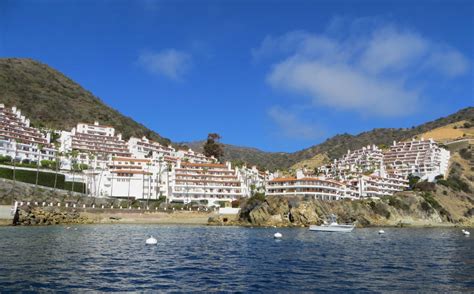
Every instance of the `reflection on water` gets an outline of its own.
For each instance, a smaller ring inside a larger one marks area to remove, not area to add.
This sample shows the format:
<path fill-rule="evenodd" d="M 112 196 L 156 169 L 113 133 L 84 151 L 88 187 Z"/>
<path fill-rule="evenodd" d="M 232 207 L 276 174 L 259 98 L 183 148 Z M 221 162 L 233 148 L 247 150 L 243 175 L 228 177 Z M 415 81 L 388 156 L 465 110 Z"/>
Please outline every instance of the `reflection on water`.
<path fill-rule="evenodd" d="M 474 291 L 474 242 L 472 238 L 463 236 L 459 229 L 385 229 L 386 235 L 377 235 L 377 229 L 358 229 L 348 234 L 310 232 L 305 229 L 278 229 L 283 235 L 282 240 L 274 240 L 273 235 L 277 229 L 222 227 L 133 225 L 91 225 L 74 227 L 69 230 L 62 226 L 44 227 L 8 227 L 0 228 L 0 289 L 17 291 L 42 290 L 83 291 L 91 290 L 102 291 L 242 291 L 335 291 L 347 290 L 360 291 L 416 291 L 431 292 Z M 158 246 L 146 246 L 145 239 L 151 234 L 158 239 Z"/>

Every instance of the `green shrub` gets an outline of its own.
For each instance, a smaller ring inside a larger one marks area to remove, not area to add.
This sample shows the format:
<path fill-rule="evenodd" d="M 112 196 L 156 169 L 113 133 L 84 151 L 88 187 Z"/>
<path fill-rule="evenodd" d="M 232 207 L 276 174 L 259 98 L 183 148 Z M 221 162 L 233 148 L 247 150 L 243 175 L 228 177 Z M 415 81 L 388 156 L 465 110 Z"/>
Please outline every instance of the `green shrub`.
<path fill-rule="evenodd" d="M 437 210 L 441 210 L 442 208 L 442 207 L 434 198 L 430 192 L 425 192 L 427 193 L 422 193 L 421 195 L 425 201 L 431 205 L 431 207 L 432 207 Z"/>
<path fill-rule="evenodd" d="M 399 199 L 395 197 L 390 197 L 389 201 L 389 205 L 400 210 L 408 211 L 410 210 L 410 206 Z"/>
<path fill-rule="evenodd" d="M 26 170 L 21 170 L 17 169 L 15 173 L 15 179 L 20 182 L 35 184 L 36 180 L 36 171 Z M 43 186 L 54 188 L 55 173 L 51 172 L 46 172 L 40 171 L 38 174 L 38 185 Z M 57 177 L 57 181 L 56 188 L 66 190 L 71 190 L 72 186 L 72 182 L 66 182 L 63 174 L 58 173 Z M 13 169 L 5 168 L 0 168 L 0 178 L 3 178 L 13 180 Z M 81 182 L 75 182 L 74 187 L 74 191 L 77 192 L 85 193 L 85 184 Z"/>
<path fill-rule="evenodd" d="M 11 156 L 8 156 L 0 155 L 0 163 L 3 164 L 9 162 L 13 161 L 12 160 Z"/>
<path fill-rule="evenodd" d="M 459 176 L 455 175 L 450 175 L 447 180 L 438 180 L 437 183 L 449 188 L 450 188 L 456 191 L 463 191 L 470 194 L 471 190 L 469 184 L 462 180 Z"/>
<path fill-rule="evenodd" d="M 409 183 L 410 190 L 411 188 L 412 190 L 419 181 L 420 179 L 420 177 L 416 176 L 414 176 L 410 174 L 408 177 Z"/>
<path fill-rule="evenodd" d="M 459 153 L 462 158 L 466 160 L 471 160 L 472 158 L 472 152 L 466 148 L 464 148 L 460 150 Z"/>
<path fill-rule="evenodd" d="M 385 203 L 371 201 L 369 204 L 373 211 L 375 213 L 379 215 L 383 216 L 388 219 L 389 217 L 390 219 L 391 214 L 386 208 L 384 204 Z"/>
<path fill-rule="evenodd" d="M 82 193 L 86 193 L 86 188 L 84 183 L 80 182 L 74 182 L 74 190 L 72 191 Z M 64 184 L 64 189 L 67 190 L 71 191 L 73 182 L 69 181 L 65 181 Z"/>

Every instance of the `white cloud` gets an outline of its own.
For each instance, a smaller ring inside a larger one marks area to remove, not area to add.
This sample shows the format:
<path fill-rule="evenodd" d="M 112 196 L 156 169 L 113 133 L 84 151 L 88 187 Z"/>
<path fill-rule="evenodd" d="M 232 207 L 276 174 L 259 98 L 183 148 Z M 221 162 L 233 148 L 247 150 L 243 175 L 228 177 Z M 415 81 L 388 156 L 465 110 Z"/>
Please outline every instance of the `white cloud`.
<path fill-rule="evenodd" d="M 160 75 L 176 80 L 181 80 L 186 72 L 190 69 L 191 65 L 191 55 L 185 52 L 172 49 L 168 49 L 158 52 L 152 52 L 148 51 L 144 52 L 140 55 L 138 59 L 138 63 L 151 73 Z"/>
<path fill-rule="evenodd" d="M 302 31 L 290 32 L 278 37 L 267 36 L 259 48 L 252 50 L 253 58 L 260 60 L 267 58 L 277 59 L 273 64 L 267 76 L 267 82 L 276 89 L 283 89 L 302 97 L 309 97 L 314 105 L 324 105 L 339 109 L 380 116 L 401 116 L 415 112 L 423 94 L 423 88 L 413 88 L 422 77 L 423 83 L 429 85 L 424 79 L 424 74 L 435 72 L 444 77 L 452 78 L 467 72 L 469 68 L 469 61 L 460 52 L 427 39 L 415 32 L 400 29 L 392 25 L 373 28 L 364 31 L 347 28 L 349 34 L 338 38 L 325 34 L 312 34 Z"/>
<path fill-rule="evenodd" d="M 317 138 L 321 136 L 322 132 L 312 125 L 299 120 L 297 116 L 293 113 L 287 111 L 278 106 L 274 106 L 269 109 L 267 113 L 272 120 L 278 125 L 279 129 L 282 133 L 282 135 L 288 138 L 312 140 Z"/>
<path fill-rule="evenodd" d="M 399 115 L 412 112 L 418 97 L 416 93 L 405 89 L 398 83 L 394 81 L 371 77 L 344 64 L 330 65 L 322 63 L 318 61 L 309 61 L 305 59 L 292 58 L 277 65 L 267 79 L 271 85 L 277 88 L 284 88 L 310 96 L 315 104 L 321 104 L 342 109 L 350 109 L 359 111 L 362 113 L 376 113 L 380 115 Z"/>
<path fill-rule="evenodd" d="M 407 68 L 417 59 L 423 56 L 429 49 L 429 42 L 418 35 L 408 32 L 401 32 L 390 27 L 375 31 L 361 57 L 361 66 L 365 69 L 372 73 L 379 73 L 386 70 L 402 70 Z"/>
<path fill-rule="evenodd" d="M 432 53 L 428 60 L 426 66 L 435 69 L 450 77 L 454 77 L 462 75 L 468 71 L 469 65 L 469 60 L 460 53 L 454 50 L 450 49 L 445 50 Z"/>

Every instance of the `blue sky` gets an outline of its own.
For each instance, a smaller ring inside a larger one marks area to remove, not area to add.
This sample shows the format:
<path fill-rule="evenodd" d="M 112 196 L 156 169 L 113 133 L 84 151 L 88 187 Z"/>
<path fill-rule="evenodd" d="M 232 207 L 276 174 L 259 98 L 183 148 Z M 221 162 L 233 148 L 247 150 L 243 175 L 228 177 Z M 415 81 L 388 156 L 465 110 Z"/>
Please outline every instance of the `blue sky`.
<path fill-rule="evenodd" d="M 190 1 L 0 1 L 0 57 L 31 57 L 58 69 L 116 109 L 142 123 L 166 137 L 178 142 L 204 139 L 210 131 L 220 133 L 225 143 L 255 147 L 268 151 L 296 151 L 321 142 L 335 134 L 347 132 L 353 134 L 379 127 L 410 127 L 451 113 L 474 104 L 474 1 L 220 1 Z"/>

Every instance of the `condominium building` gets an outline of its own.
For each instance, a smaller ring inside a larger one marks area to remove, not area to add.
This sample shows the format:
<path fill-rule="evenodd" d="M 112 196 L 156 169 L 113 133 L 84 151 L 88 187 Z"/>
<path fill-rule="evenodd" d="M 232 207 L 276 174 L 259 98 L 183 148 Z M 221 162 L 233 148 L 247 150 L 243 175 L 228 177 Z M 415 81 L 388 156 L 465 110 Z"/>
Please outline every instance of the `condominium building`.
<path fill-rule="evenodd" d="M 381 149 L 374 145 L 369 145 L 360 149 L 353 151 L 348 150 L 346 154 L 339 159 L 335 159 L 332 164 L 320 168 L 318 171 L 328 177 L 342 180 L 355 174 L 370 173 L 377 170 L 383 162 L 383 158 L 384 156 Z"/>
<path fill-rule="evenodd" d="M 207 157 L 203 154 L 196 152 L 195 152 L 191 149 L 187 149 L 189 150 L 178 150 L 175 155 L 183 161 L 186 161 L 196 163 L 215 163 L 216 159 L 213 157 Z"/>
<path fill-rule="evenodd" d="M 111 197 L 133 199 L 145 199 L 158 200 L 160 196 L 166 196 L 168 192 L 167 178 L 169 178 L 168 172 L 165 168 L 158 165 L 151 159 L 145 159 L 126 157 L 114 157 L 108 165 L 108 169 L 91 169 L 86 171 L 88 191 L 92 194 L 99 197 Z"/>
<path fill-rule="evenodd" d="M 405 190 L 408 186 L 408 180 L 402 176 L 389 175 L 382 177 L 373 175 L 369 176 L 362 175 L 358 177 L 345 182 L 346 186 L 346 193 L 351 193 L 358 198 L 373 197 L 377 197 L 388 196 L 392 195 L 396 192 Z"/>
<path fill-rule="evenodd" d="M 403 142 L 394 142 L 389 151 L 384 154 L 384 160 L 387 167 L 395 173 L 406 177 L 411 174 L 419 177 L 424 180 L 433 181 L 437 175 L 445 175 L 448 169 L 450 155 L 449 151 L 439 146 L 433 139 L 425 140 L 423 138 L 420 140 L 414 140 Z"/>
<path fill-rule="evenodd" d="M 301 171 L 297 171 L 297 177 L 275 178 L 266 183 L 266 196 L 306 196 L 322 200 L 339 200 L 345 198 L 352 198 L 345 193 L 345 185 L 338 181 L 314 177 L 306 177 Z"/>
<path fill-rule="evenodd" d="M 237 170 L 232 168 L 229 162 L 225 164 L 215 163 L 198 163 L 184 162 L 178 159 L 176 167 L 171 174 L 171 184 L 172 190 L 170 194 L 170 201 L 186 203 L 195 202 L 207 203 L 209 205 L 217 204 L 220 202 L 230 202 L 248 195 L 248 187 L 245 187 L 241 177 Z"/>
<path fill-rule="evenodd" d="M 110 126 L 101 126 L 97 121 L 93 124 L 80 123 L 69 132 L 63 131 L 60 138 L 61 146 L 61 151 L 66 153 L 74 150 L 79 153 L 76 159 L 72 159 L 80 163 L 99 168 L 106 168 L 107 164 L 111 161 L 113 157 L 132 157 L 126 142 L 122 138 L 121 134 L 115 135 L 115 129 Z"/>
<path fill-rule="evenodd" d="M 4 104 L 0 104 L 0 155 L 9 156 L 19 161 L 23 161 L 27 160 L 31 162 L 39 162 L 42 160 L 54 160 L 56 155 L 56 151 L 54 147 L 50 142 L 50 133 L 44 134 L 37 129 L 30 126 L 30 120 L 21 114 L 21 111 L 14 106 L 11 109 L 4 106 Z"/>
<path fill-rule="evenodd" d="M 175 155 L 175 149 L 171 146 L 164 146 L 157 142 L 152 141 L 145 137 L 140 138 L 131 137 L 128 142 L 128 146 L 129 150 L 133 157 L 140 158 L 150 158 L 154 156 L 171 157 Z"/>

